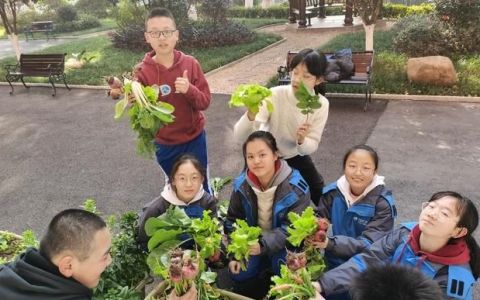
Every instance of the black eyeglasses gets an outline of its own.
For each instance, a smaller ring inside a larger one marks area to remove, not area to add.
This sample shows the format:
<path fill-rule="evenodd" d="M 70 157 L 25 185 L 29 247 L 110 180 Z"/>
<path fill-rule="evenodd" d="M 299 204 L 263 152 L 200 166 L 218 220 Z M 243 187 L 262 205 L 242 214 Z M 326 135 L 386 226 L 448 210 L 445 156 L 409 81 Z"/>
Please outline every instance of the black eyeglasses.
<path fill-rule="evenodd" d="M 151 36 L 149 37 L 156 38 L 160 38 L 163 34 L 163 37 L 168 38 L 172 36 L 177 30 L 175 29 L 173 30 L 155 31 L 151 31 L 145 32 Z"/>

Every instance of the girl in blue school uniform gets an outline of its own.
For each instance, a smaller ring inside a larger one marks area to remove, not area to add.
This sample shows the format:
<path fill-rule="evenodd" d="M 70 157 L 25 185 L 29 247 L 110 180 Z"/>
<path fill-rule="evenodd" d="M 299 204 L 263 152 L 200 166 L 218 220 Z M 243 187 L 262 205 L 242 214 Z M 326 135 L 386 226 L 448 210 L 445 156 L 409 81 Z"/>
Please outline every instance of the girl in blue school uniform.
<path fill-rule="evenodd" d="M 344 173 L 337 181 L 330 184 L 325 187 L 320 201 L 317 207 L 317 215 L 329 219 L 332 225 L 332 232 L 325 242 L 316 245 L 320 248 L 325 248 L 325 253 L 328 269 L 333 269 L 381 238 L 393 229 L 396 212 L 394 199 L 390 190 L 386 188 L 384 177 L 378 174 L 379 159 L 376 151 L 368 145 L 356 145 L 347 151 L 343 160 Z"/>
<path fill-rule="evenodd" d="M 262 299 L 268 290 L 271 274 L 279 274 L 280 264 L 285 261 L 286 249 L 287 228 L 289 224 L 287 217 L 289 212 L 302 213 L 311 203 L 308 185 L 297 170 L 293 169 L 283 160 L 279 158 L 277 145 L 274 137 L 270 132 L 262 131 L 256 131 L 250 134 L 243 145 L 243 152 L 246 168 L 235 180 L 226 219 L 224 225 L 224 230 L 227 235 L 233 232 L 233 225 L 237 219 L 245 220 L 249 226 L 260 226 L 262 232 L 258 242 L 250 247 L 250 256 L 246 271 L 240 270 L 240 262 L 233 260 L 229 261 L 229 271 L 234 284 L 234 292 L 257 299 Z"/>
<path fill-rule="evenodd" d="M 423 203 L 418 223 L 406 223 L 376 242 L 369 248 L 338 267 L 323 274 L 315 285 L 318 291 L 327 296 L 348 291 L 352 279 L 370 266 L 390 263 L 406 265 L 417 268 L 424 274 L 438 283 L 447 299 L 458 299 L 473 300 L 473 286 L 480 272 L 480 248 L 472 235 L 478 224 L 478 211 L 472 201 L 456 192 L 445 191 L 435 193 L 428 202 Z"/>

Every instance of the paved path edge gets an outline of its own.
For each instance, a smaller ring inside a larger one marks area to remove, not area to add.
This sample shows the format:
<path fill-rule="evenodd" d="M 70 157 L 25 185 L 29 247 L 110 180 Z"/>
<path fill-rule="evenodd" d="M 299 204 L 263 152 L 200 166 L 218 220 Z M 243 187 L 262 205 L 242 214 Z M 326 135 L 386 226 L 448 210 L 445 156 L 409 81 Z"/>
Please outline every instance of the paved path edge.
<path fill-rule="evenodd" d="M 427 95 L 412 95 L 390 94 L 372 94 L 372 100 L 404 101 L 422 101 L 445 102 L 459 102 L 476 103 L 480 103 L 480 97 L 466 96 L 449 96 Z M 364 94 L 342 93 L 327 93 L 326 98 L 347 98 L 363 100 L 366 96 Z M 77 89 L 106 90 L 110 88 L 107 86 L 102 86 L 80 85 L 69 84 L 69 87 Z M 38 87 L 51 87 L 51 85 L 46 83 L 28 83 L 29 86 Z M 12 83 L 15 87 L 19 86 L 23 88 L 23 85 L 20 83 Z M 59 83 L 55 88 L 65 89 L 65 87 Z M 0 82 L 0 86 L 8 86 L 8 83 L 4 82 Z M 229 95 L 231 94 L 219 93 L 213 93 L 220 95 Z"/>

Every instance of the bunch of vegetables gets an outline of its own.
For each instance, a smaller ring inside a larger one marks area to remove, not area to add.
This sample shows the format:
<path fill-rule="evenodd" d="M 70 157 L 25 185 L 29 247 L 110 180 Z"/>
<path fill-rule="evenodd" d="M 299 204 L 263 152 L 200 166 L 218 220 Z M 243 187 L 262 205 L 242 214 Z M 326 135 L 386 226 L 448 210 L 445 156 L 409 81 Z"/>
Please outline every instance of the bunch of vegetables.
<path fill-rule="evenodd" d="M 321 108 L 322 104 L 320 101 L 320 97 L 317 95 L 312 95 L 305 85 L 303 81 L 302 81 L 298 89 L 295 93 L 295 97 L 296 97 L 298 101 L 297 106 L 301 111 L 303 114 L 307 115 L 306 122 L 308 122 L 309 114 L 313 113 L 315 109 Z"/>
<path fill-rule="evenodd" d="M 38 242 L 33 231 L 31 230 L 26 230 L 20 235 L 7 231 L 0 231 L 0 265 L 14 260 L 16 256 L 25 251 L 29 247 L 38 247 Z"/>
<path fill-rule="evenodd" d="M 310 275 L 304 266 L 295 270 L 288 268 L 294 263 L 290 262 L 287 255 L 287 265 L 281 265 L 280 276 L 273 276 L 272 280 L 274 284 L 269 292 L 269 299 L 273 298 L 281 300 L 306 300 L 316 297 L 316 290 L 312 284 Z"/>
<path fill-rule="evenodd" d="M 227 253 L 233 255 L 235 260 L 239 261 L 241 265 L 241 268 L 244 272 L 246 269 L 246 264 L 249 258 L 250 246 L 258 243 L 259 237 L 262 231 L 260 227 L 253 226 L 249 226 L 245 220 L 237 219 L 234 225 L 234 231 L 230 235 L 230 242 L 227 248 Z"/>
<path fill-rule="evenodd" d="M 158 101 L 158 97 L 159 91 L 158 87 L 143 86 L 138 82 L 134 80 L 124 79 L 124 98 L 116 103 L 115 108 L 115 119 L 120 119 L 127 108 L 130 101 L 134 100 L 132 104 L 129 108 L 128 112 L 131 128 L 138 134 L 137 139 L 137 152 L 141 157 L 152 158 L 155 151 L 155 147 L 154 142 L 156 134 L 160 128 L 173 122 L 174 118 L 173 114 L 174 108 L 171 104 L 164 102 Z"/>
<path fill-rule="evenodd" d="M 324 243 L 326 241 L 329 224 L 328 220 L 324 218 L 317 218 L 314 214 L 313 208 L 309 207 L 300 215 L 291 212 L 287 215 L 291 223 L 287 230 L 289 236 L 287 239 L 293 246 L 298 247 L 304 243 L 304 248 L 307 264 L 307 269 L 310 275 L 313 279 L 317 279 L 323 272 L 326 266 L 322 253 L 312 245 L 318 242 Z"/>
<path fill-rule="evenodd" d="M 248 110 L 254 113 L 258 113 L 261 103 L 265 102 L 268 111 L 271 112 L 273 111 L 273 105 L 269 98 L 272 94 L 271 90 L 267 88 L 257 84 L 248 84 L 244 85 L 241 85 L 235 89 L 232 95 L 229 103 L 230 107 L 235 106 L 235 107 L 244 106 L 248 108 Z"/>
<path fill-rule="evenodd" d="M 145 229 L 146 233 L 150 238 L 147 245 L 150 252 L 147 259 L 148 264 L 153 273 L 165 278 L 167 274 L 165 271 L 165 264 L 161 259 L 172 249 L 177 248 L 188 241 L 194 240 L 200 260 L 200 268 L 203 269 L 205 259 L 212 261 L 218 260 L 220 256 L 222 235 L 218 232 L 220 226 L 218 220 L 210 216 L 209 211 L 204 211 L 201 219 L 190 219 L 182 209 L 176 206 L 170 206 L 165 213 L 158 217 L 148 219 L 145 225 Z M 179 236 L 187 236 L 187 239 L 181 240 Z"/>

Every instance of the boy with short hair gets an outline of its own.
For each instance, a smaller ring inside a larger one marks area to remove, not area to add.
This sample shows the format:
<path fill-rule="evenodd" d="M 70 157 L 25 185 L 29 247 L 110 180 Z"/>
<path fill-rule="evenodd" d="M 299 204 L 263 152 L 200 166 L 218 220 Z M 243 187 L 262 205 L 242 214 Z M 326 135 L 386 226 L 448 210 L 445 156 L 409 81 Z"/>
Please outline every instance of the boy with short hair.
<path fill-rule="evenodd" d="M 209 87 L 200 65 L 195 58 L 175 49 L 176 44 L 179 38 L 179 32 L 172 14 L 167 8 L 154 8 L 149 13 L 145 26 L 145 38 L 153 50 L 146 54 L 142 62 L 136 66 L 135 75 L 143 85 L 156 85 L 160 86 L 159 100 L 172 104 L 175 108 L 174 114 L 175 118 L 174 122 L 159 129 L 155 139 L 157 160 L 165 174 L 170 174 L 173 163 L 178 156 L 185 153 L 189 153 L 193 155 L 201 162 L 202 166 L 207 172 L 204 183 L 205 190 L 209 191 L 208 185 L 207 150 L 205 128 L 205 118 L 202 111 L 207 109 L 211 100 Z"/>
<path fill-rule="evenodd" d="M 372 266 L 368 267 L 364 272 L 355 277 L 350 288 L 350 295 L 353 300 L 383 300 L 387 299 L 392 300 L 436 300 L 443 299 L 442 291 L 438 283 L 427 277 L 420 271 L 414 268 L 398 264 L 386 264 L 388 265 Z"/>
<path fill-rule="evenodd" d="M 30 247 L 13 262 L 0 266 L 0 299 L 11 300 L 43 299 L 54 300 L 86 300 L 92 299 L 93 293 L 92 289 L 98 285 L 102 273 L 111 262 L 110 252 L 111 240 L 111 235 L 104 221 L 98 216 L 88 211 L 77 209 L 67 209 L 57 214 L 49 224 L 46 234 L 41 240 L 39 250 Z"/>

